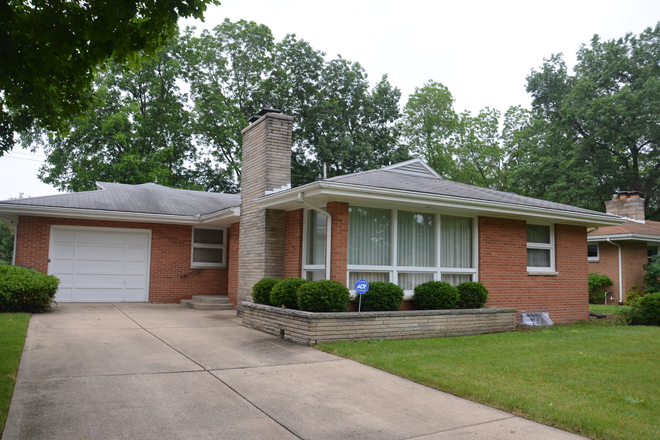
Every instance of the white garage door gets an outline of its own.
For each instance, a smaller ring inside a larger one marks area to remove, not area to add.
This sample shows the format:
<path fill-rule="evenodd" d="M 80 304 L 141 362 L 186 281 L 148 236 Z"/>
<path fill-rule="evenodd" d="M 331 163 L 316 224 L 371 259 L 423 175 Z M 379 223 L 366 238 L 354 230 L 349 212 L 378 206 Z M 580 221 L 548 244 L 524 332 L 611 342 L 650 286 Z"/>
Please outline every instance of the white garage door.
<path fill-rule="evenodd" d="M 61 280 L 55 300 L 65 302 L 148 302 L 148 277 L 150 250 L 150 230 L 82 227 L 51 226 L 49 254 L 49 274 L 55 275 Z"/>

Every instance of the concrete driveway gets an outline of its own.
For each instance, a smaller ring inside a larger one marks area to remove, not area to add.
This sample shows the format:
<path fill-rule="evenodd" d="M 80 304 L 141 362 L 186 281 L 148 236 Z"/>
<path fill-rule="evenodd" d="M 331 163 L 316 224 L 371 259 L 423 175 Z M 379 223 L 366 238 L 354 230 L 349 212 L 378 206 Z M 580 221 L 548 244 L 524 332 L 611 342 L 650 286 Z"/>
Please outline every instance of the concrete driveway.
<path fill-rule="evenodd" d="M 60 304 L 48 313 L 32 316 L 3 440 L 192 439 L 421 439 L 429 440 L 470 439 L 575 439 L 582 438 L 446 394 L 365 366 L 243 327 L 234 312 L 199 311 L 171 305 L 132 304 Z"/>

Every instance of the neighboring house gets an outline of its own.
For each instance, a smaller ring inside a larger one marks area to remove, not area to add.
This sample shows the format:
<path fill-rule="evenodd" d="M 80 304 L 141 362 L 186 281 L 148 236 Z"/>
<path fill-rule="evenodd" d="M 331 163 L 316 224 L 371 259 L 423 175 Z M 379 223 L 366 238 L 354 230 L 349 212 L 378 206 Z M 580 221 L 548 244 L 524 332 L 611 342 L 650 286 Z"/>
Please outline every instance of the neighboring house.
<path fill-rule="evenodd" d="M 332 279 L 351 287 L 356 279 L 387 280 L 399 284 L 410 297 L 416 284 L 435 279 L 455 284 L 468 280 L 482 281 L 490 291 L 488 306 L 513 306 L 521 310 L 547 310 L 555 322 L 588 319 L 586 244 L 588 227 L 619 226 L 624 220 L 611 215 L 444 180 L 419 158 L 384 168 L 312 182 L 296 188 L 290 188 L 291 117 L 263 110 L 243 132 L 243 162 L 240 204 L 238 196 L 168 189 L 153 184 L 137 185 L 100 184 L 97 191 L 0 202 L 0 217 L 17 231 L 15 263 L 58 275 L 62 281 L 57 301 L 130 301 L 177 302 L 197 294 L 227 294 L 241 314 L 241 301 L 250 301 L 252 285 L 264 276 Z"/>
<path fill-rule="evenodd" d="M 613 281 L 612 289 L 614 301 L 622 304 L 625 300 L 625 295 L 635 284 L 642 291 L 645 285 L 643 265 L 647 263 L 650 256 L 657 255 L 660 244 L 660 222 L 645 220 L 645 199 L 641 197 L 641 193 L 633 191 L 621 191 L 615 195 L 611 201 L 606 202 L 606 212 L 618 216 L 627 221 L 619 226 L 600 227 L 588 233 L 588 251 L 589 273 L 596 273 L 608 275 Z"/>

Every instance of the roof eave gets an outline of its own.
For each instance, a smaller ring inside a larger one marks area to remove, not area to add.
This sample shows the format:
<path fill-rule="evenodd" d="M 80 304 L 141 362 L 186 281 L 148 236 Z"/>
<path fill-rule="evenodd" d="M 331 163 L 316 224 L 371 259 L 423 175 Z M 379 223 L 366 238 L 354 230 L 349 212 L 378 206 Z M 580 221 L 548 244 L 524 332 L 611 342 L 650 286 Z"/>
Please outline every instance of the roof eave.
<path fill-rule="evenodd" d="M 609 240 L 616 241 L 643 241 L 660 242 L 660 236 L 654 235 L 632 233 L 620 234 L 596 235 L 587 235 L 587 242 L 604 242 Z"/>
<path fill-rule="evenodd" d="M 34 206 L 14 204 L 0 204 L 0 213 L 10 213 L 20 215 L 27 215 L 53 217 L 80 218 L 106 220 L 137 222 L 146 222 L 176 224 L 197 225 L 228 218 L 234 215 L 234 210 L 238 207 L 230 207 L 214 213 L 198 217 L 193 216 L 141 213 L 73 208 L 52 207 L 44 206 Z"/>
<path fill-rule="evenodd" d="M 469 210 L 486 215 L 509 216 L 543 219 L 595 227 L 614 226 L 620 225 L 626 221 L 618 217 L 606 214 L 595 214 L 579 213 L 548 208 L 540 208 L 521 205 L 450 196 L 380 188 L 367 186 L 346 184 L 324 181 L 317 181 L 303 186 L 286 190 L 257 199 L 256 203 L 262 208 L 273 208 L 296 201 L 298 193 L 304 192 L 306 197 L 312 197 L 316 195 L 324 195 L 332 199 L 340 200 L 344 197 L 358 197 L 368 200 L 386 201 L 391 203 L 404 202 L 436 207 Z"/>

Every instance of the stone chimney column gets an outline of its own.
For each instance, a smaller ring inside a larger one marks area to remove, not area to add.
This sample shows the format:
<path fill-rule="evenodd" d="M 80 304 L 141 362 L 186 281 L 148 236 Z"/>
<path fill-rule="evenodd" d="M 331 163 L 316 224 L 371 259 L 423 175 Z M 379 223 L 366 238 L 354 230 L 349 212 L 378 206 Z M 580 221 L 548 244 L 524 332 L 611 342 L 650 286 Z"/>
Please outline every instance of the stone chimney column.
<path fill-rule="evenodd" d="M 641 197 L 641 193 L 636 191 L 621 191 L 614 195 L 613 200 L 605 202 L 607 213 L 619 216 L 638 221 L 645 222 L 645 199 Z"/>
<path fill-rule="evenodd" d="M 237 314 L 242 315 L 241 301 L 251 301 L 252 286 L 263 277 L 284 277 L 285 241 L 285 211 L 261 209 L 255 202 L 258 198 L 264 197 L 265 191 L 283 187 L 291 182 L 291 173 L 292 117 L 276 113 L 266 113 L 242 131 L 243 140 L 242 155 L 240 236 L 238 266 L 238 303 Z"/>

